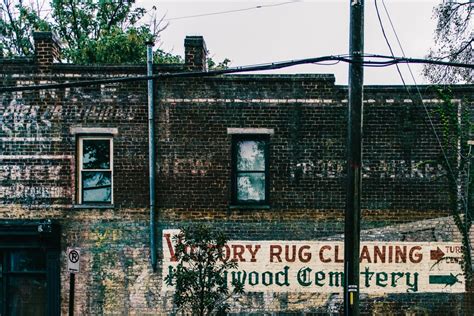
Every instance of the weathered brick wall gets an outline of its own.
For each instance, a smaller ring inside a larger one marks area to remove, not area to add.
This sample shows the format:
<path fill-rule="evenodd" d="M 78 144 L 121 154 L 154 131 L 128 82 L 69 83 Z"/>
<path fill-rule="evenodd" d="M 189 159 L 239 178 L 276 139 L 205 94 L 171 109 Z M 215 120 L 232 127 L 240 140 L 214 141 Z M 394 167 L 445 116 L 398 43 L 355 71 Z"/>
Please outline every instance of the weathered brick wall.
<path fill-rule="evenodd" d="M 331 76 L 239 76 L 176 80 L 159 85 L 160 109 L 158 144 L 160 175 L 158 179 L 158 197 L 162 228 L 173 228 L 199 221 L 204 221 L 229 234 L 232 240 L 342 240 L 344 230 L 346 113 L 347 109 L 346 88 L 334 86 Z M 364 107 L 364 170 L 362 202 L 362 239 L 380 241 L 459 241 L 460 237 L 454 222 L 449 218 L 446 173 L 437 160 L 441 154 L 421 103 L 412 101 L 403 87 L 366 87 Z M 236 209 L 230 207 L 231 136 L 227 134 L 227 128 L 273 128 L 275 132 L 270 138 L 270 210 Z M 337 295 L 313 294 L 275 294 L 269 297 L 263 293 L 256 293 L 239 307 L 244 311 L 272 310 L 335 311 L 341 307 L 341 297 Z M 363 312 L 386 313 L 390 310 L 439 311 L 441 306 L 462 300 L 462 295 L 425 294 L 392 294 L 382 297 L 362 295 Z M 423 102 L 433 116 L 439 135 L 440 127 L 435 114 L 440 101 L 434 91 L 426 89 L 423 93 Z M 472 106 L 472 88 L 459 87 L 454 94 L 462 106 Z"/>
<path fill-rule="evenodd" d="M 226 208 L 229 203 L 229 170 L 231 161 L 230 144 L 231 136 L 227 134 L 227 128 L 239 127 L 260 128 L 273 128 L 276 134 L 271 137 L 270 165 L 272 209 L 344 209 L 345 146 L 347 101 L 344 88 L 334 86 L 329 76 L 240 76 L 215 78 L 177 80 L 159 85 L 160 105 L 159 135 L 160 171 L 164 174 L 158 179 L 163 182 L 159 198 L 162 207 L 185 208 L 208 208 L 210 200 L 214 208 Z M 364 125 L 364 185 L 368 188 L 363 197 L 363 208 L 369 210 L 393 210 L 398 212 L 408 210 L 442 211 L 446 209 L 445 181 L 432 181 L 439 178 L 445 173 L 435 160 L 441 154 L 423 111 L 421 104 L 412 102 L 403 88 L 392 89 L 368 87 L 365 94 Z M 435 112 L 438 101 L 435 92 L 427 92 L 423 97 L 430 111 Z M 196 194 L 205 198 L 195 199 Z"/>
<path fill-rule="evenodd" d="M 346 88 L 334 85 L 334 77 L 327 75 L 237 75 L 211 78 L 166 79 L 156 82 L 157 171 L 158 241 L 163 230 L 199 222 L 206 222 L 237 240 L 342 240 L 344 228 L 345 178 Z M 170 313 L 173 307 L 170 295 L 161 292 L 162 265 L 153 273 L 149 260 L 147 92 L 145 81 L 86 87 L 77 87 L 2 94 L 0 108 L 0 204 L 0 219 L 55 219 L 62 225 L 62 313 L 67 314 L 68 298 L 68 277 L 64 252 L 69 246 L 81 247 L 83 256 L 76 282 L 76 310 L 78 314 L 117 314 Z M 460 241 L 457 229 L 449 216 L 445 172 L 435 161 L 440 153 L 420 103 L 413 102 L 402 87 L 367 87 L 365 91 L 364 134 L 364 170 L 362 202 L 362 239 L 369 241 Z M 270 209 L 235 209 L 230 207 L 231 140 L 226 128 L 272 128 L 275 132 L 270 138 Z M 70 127 L 108 127 L 119 129 L 114 137 L 114 207 L 102 209 L 76 208 L 76 139 Z M 40 67 L 32 60 L 2 61 L 1 85 L 17 85 L 86 80 L 91 78 L 142 75 L 146 68 L 139 66 L 79 66 L 52 64 Z M 235 302 L 234 312 L 337 312 L 341 306 L 341 296 L 337 294 L 299 293 L 261 293 L 250 293 Z M 363 313 L 439 312 L 448 307 L 462 313 L 464 294 L 410 294 L 362 295 Z M 462 106 L 472 107 L 473 86 L 452 87 L 455 97 Z M 434 90 L 422 89 L 424 103 L 432 113 L 440 102 Z M 182 66 L 157 67 L 154 71 L 181 71 Z M 163 245 L 157 245 L 161 257 Z"/>
<path fill-rule="evenodd" d="M 82 88 L 77 87 L 2 94 L 0 109 L 0 159 L 0 219 L 53 219 L 62 226 L 61 255 L 61 295 L 62 313 L 67 314 L 69 300 L 68 295 L 69 274 L 67 273 L 65 252 L 67 247 L 80 247 L 82 251 L 81 273 L 77 275 L 75 309 L 79 315 L 97 314 L 159 312 L 162 302 L 159 298 L 159 280 L 149 264 L 148 215 L 148 144 L 146 82 L 115 84 Z M 114 139 L 114 207 L 102 209 L 86 208 L 76 208 L 76 136 L 70 132 L 72 127 L 110 127 L 119 129 Z M 53 64 L 46 69 L 38 69 L 32 60 L 29 64 L 19 61 L 5 61 L 1 76 L 3 86 L 86 80 L 106 76 L 113 77 L 145 74 L 145 67 L 137 66 L 115 67 L 76 66 Z"/>

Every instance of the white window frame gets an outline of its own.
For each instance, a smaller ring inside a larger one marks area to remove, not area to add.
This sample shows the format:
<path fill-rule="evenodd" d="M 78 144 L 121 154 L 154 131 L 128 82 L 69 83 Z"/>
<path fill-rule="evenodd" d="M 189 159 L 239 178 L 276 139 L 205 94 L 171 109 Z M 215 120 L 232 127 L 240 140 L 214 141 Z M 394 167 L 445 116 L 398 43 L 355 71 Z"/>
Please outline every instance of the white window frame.
<path fill-rule="evenodd" d="M 233 134 L 232 140 L 231 159 L 232 163 L 231 178 L 231 201 L 232 205 L 247 206 L 265 206 L 269 204 L 270 183 L 269 168 L 270 168 L 269 161 L 270 133 L 261 134 L 241 133 L 237 134 Z M 237 160 L 238 142 L 243 140 L 244 141 L 263 141 L 265 145 L 264 152 L 264 159 L 265 171 L 248 171 L 238 170 L 237 165 Z M 265 198 L 259 201 L 253 200 L 242 200 L 238 199 L 238 188 L 237 181 L 239 173 L 247 173 L 245 172 L 258 173 L 263 173 L 265 178 L 264 184 L 265 186 Z"/>
<path fill-rule="evenodd" d="M 78 135 L 78 152 L 77 150 L 78 158 L 78 175 L 77 188 L 78 186 L 77 194 L 77 198 L 78 204 L 89 204 L 112 205 L 114 202 L 114 175 L 113 168 L 114 170 L 113 161 L 113 155 L 114 151 L 113 142 L 113 135 L 94 135 L 96 136 L 88 135 Z M 96 172 L 105 171 L 109 171 L 111 174 L 111 195 L 110 202 L 83 202 L 82 174 L 83 171 L 98 171 Z M 109 140 L 110 146 L 110 165 L 109 169 L 82 169 L 83 163 L 83 140 Z"/>

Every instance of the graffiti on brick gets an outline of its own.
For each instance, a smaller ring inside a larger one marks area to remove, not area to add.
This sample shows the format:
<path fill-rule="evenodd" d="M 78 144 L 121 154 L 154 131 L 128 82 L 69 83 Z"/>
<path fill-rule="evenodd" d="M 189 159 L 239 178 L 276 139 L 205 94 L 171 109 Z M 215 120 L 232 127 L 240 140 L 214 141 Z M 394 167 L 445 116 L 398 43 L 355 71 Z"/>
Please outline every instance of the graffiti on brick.
<path fill-rule="evenodd" d="M 324 293 L 341 293 L 344 285 L 343 259 L 344 247 L 343 242 L 315 241 L 242 241 L 232 240 L 224 247 L 224 260 L 233 260 L 239 263 L 238 269 L 230 272 L 226 275 L 229 282 L 234 279 L 238 279 L 245 284 L 246 292 L 301 292 Z M 422 242 L 366 242 L 361 245 L 360 262 L 360 280 L 361 292 L 370 294 L 399 293 L 441 292 L 457 293 L 466 291 L 462 273 L 462 253 L 460 243 Z M 163 278 L 173 273 L 177 264 L 174 254 L 175 241 L 172 237 L 177 234 L 178 230 L 163 230 Z M 173 291 L 172 287 L 163 282 L 163 291 Z M 456 258 L 456 260 L 439 260 L 445 258 Z"/>

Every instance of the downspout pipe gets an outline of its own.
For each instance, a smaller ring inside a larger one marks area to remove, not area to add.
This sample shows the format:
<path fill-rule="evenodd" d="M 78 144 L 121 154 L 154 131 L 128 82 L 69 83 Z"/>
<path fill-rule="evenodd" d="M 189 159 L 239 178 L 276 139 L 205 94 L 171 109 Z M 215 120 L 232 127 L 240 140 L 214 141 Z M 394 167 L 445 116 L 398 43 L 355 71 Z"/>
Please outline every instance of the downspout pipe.
<path fill-rule="evenodd" d="M 156 204 L 155 191 L 155 168 L 156 164 L 155 151 L 155 133 L 154 129 L 155 125 L 154 110 L 154 79 L 147 80 L 148 102 L 148 128 L 149 136 L 148 134 L 149 144 L 149 178 L 150 216 L 150 225 L 149 229 L 150 239 L 150 245 L 151 263 L 153 271 L 156 271 L 157 261 L 155 226 L 155 208 Z M 153 76 L 153 42 L 150 41 L 146 42 L 147 50 L 147 76 Z"/>

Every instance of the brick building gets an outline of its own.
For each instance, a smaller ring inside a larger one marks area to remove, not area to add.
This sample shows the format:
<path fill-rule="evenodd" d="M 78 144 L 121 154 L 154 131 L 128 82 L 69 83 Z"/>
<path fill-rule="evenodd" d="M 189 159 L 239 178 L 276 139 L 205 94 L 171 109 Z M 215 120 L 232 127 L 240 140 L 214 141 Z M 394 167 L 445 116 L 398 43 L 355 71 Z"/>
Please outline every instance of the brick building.
<path fill-rule="evenodd" d="M 156 250 L 158 255 L 157 270 L 153 270 L 150 260 L 147 83 L 142 81 L 2 93 L 0 109 L 0 214 L 1 314 L 31 314 L 33 310 L 46 315 L 67 314 L 69 299 L 69 275 L 66 264 L 66 248 L 81 248 L 80 271 L 76 276 L 75 308 L 76 314 L 166 314 L 174 311 L 171 293 L 164 288 L 162 279 L 169 264 L 168 234 L 183 225 L 204 222 L 226 232 L 233 241 L 229 255 L 238 260 L 247 277 L 246 295 L 235 299 L 231 310 L 242 313 L 281 312 L 338 313 L 342 303 L 339 269 L 344 228 L 347 87 L 336 85 L 333 75 L 228 75 L 213 77 L 167 78 L 155 83 L 156 175 Z M 402 86 L 365 86 L 362 219 L 361 286 L 361 309 L 364 314 L 426 315 L 444 312 L 462 314 L 473 308 L 463 277 L 453 273 L 460 270 L 459 249 L 461 238 L 450 211 L 446 171 L 436 162 L 441 153 L 422 107 Z M 51 33 L 35 33 L 36 56 L 30 58 L 0 60 L 2 86 L 15 86 L 70 82 L 95 79 L 146 75 L 146 66 L 73 65 L 57 63 L 58 47 Z M 185 64 L 155 65 L 154 72 L 205 71 L 206 48 L 202 37 L 188 37 L 185 41 Z M 453 102 L 460 109 L 472 109 L 474 86 L 452 86 Z M 421 87 L 423 102 L 433 114 L 442 101 L 434 89 Z M 439 251 L 454 262 L 434 266 Z"/>

